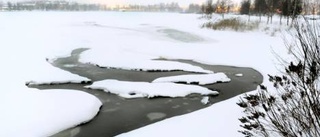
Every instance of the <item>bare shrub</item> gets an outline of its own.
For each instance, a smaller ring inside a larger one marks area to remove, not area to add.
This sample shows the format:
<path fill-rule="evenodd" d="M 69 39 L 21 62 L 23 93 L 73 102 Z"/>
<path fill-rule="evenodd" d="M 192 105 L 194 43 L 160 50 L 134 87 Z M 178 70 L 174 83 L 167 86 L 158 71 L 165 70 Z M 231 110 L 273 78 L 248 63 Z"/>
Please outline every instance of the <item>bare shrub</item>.
<path fill-rule="evenodd" d="M 248 137 L 253 136 L 261 136 L 268 137 L 272 136 L 276 137 L 280 136 L 287 137 L 320 137 L 320 93 L 319 82 L 320 60 L 320 53 L 319 49 L 320 43 L 319 38 L 320 28 L 319 24 L 306 22 L 301 23 L 295 23 L 294 28 L 295 32 L 291 34 L 294 38 L 293 44 L 288 43 L 287 41 L 286 46 L 291 49 L 294 60 L 291 62 L 282 61 L 287 63 L 284 74 L 281 76 L 273 76 L 269 75 L 269 81 L 273 83 L 276 91 L 268 91 L 267 87 L 261 85 L 258 93 L 251 95 L 247 95 L 241 99 L 237 104 L 241 107 L 244 108 L 245 116 L 239 119 L 242 123 L 243 131 L 238 131 Z"/>
<path fill-rule="evenodd" d="M 219 21 L 211 22 L 204 23 L 201 27 L 203 28 L 207 28 L 217 30 L 228 30 L 226 29 L 237 31 L 250 31 L 258 28 L 259 27 L 259 23 L 257 22 L 249 22 L 243 21 L 238 18 L 232 18 L 228 19 L 224 19 Z"/>

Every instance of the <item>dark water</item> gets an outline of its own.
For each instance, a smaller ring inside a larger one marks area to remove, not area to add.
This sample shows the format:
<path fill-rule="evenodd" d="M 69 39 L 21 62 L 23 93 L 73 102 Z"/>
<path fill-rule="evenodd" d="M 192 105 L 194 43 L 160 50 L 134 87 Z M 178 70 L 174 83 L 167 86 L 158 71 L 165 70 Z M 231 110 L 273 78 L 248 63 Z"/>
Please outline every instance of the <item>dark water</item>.
<path fill-rule="evenodd" d="M 99 114 L 91 122 L 59 133 L 52 136 L 59 137 L 69 137 L 73 136 L 80 137 L 105 137 L 114 136 L 161 120 L 195 111 L 209 106 L 214 103 L 218 102 L 255 89 L 257 85 L 262 83 L 262 75 L 254 69 L 225 66 L 215 66 L 202 64 L 187 60 L 175 60 L 177 61 L 199 66 L 207 70 L 211 70 L 215 72 L 224 72 L 232 81 L 228 83 L 220 83 L 203 86 L 211 89 L 218 90 L 220 94 L 217 96 L 210 96 L 210 104 L 204 105 L 200 102 L 202 96 L 194 94 L 181 98 L 155 98 L 149 99 L 145 98 L 133 99 L 125 99 L 113 94 L 102 92 L 104 91 L 92 90 L 83 88 L 84 84 L 43 85 L 41 86 L 33 86 L 33 88 L 44 89 L 74 89 L 83 91 L 94 95 L 104 103 Z M 100 68 L 91 64 L 85 64 L 78 62 L 79 54 L 88 49 L 75 49 L 70 57 L 60 58 L 53 62 L 54 66 L 91 79 L 93 82 L 106 79 L 114 79 L 128 81 L 146 81 L 150 82 L 159 77 L 178 75 L 186 74 L 190 74 L 190 72 L 177 71 L 173 72 L 146 72 Z M 235 77 L 236 73 L 242 73 L 244 77 Z"/>

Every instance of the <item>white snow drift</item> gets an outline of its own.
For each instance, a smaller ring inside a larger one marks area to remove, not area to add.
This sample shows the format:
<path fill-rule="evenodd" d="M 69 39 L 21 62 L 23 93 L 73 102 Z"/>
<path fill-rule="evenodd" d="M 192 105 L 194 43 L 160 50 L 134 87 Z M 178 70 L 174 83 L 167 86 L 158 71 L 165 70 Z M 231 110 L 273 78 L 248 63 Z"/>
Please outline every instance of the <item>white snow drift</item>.
<path fill-rule="evenodd" d="M 231 79 L 227 77 L 228 76 L 223 73 L 216 73 L 212 74 L 197 74 L 183 75 L 175 76 L 163 77 L 155 79 L 153 82 L 157 83 L 172 82 L 181 82 L 189 84 L 197 84 L 201 85 L 212 84 L 219 82 L 230 82 L 231 80 Z"/>
<path fill-rule="evenodd" d="M 186 63 L 182 63 L 173 61 L 153 60 L 152 61 L 152 57 L 124 51 L 119 50 L 115 50 L 109 49 L 103 50 L 99 48 L 95 48 L 84 52 L 81 56 L 80 58 L 80 62 L 93 64 L 97 65 L 101 67 L 130 70 L 141 71 L 186 71 L 190 72 L 207 73 L 213 73 L 213 72 L 209 70 L 205 70 L 200 67 L 191 65 Z"/>
<path fill-rule="evenodd" d="M 169 83 L 159 83 L 137 82 L 121 81 L 115 80 L 104 80 L 102 81 L 94 82 L 93 84 L 89 86 L 85 86 L 86 88 L 103 90 L 107 92 L 113 93 L 125 98 L 136 98 L 147 97 L 149 98 L 161 96 L 164 97 L 183 97 L 193 93 L 197 93 L 203 95 L 217 95 L 218 93 L 217 91 L 213 91 L 203 87 L 194 85 L 188 85 Z"/>
<path fill-rule="evenodd" d="M 73 127 L 80 124 L 91 120 L 98 112 L 102 104 L 97 98 L 87 93 L 79 91 L 71 90 L 47 90 L 41 91 L 39 90 L 25 89 L 24 92 L 12 92 L 2 93 L 0 97 L 0 101 L 1 115 L 0 136 L 7 137 L 24 137 L 49 136 L 68 128 Z"/>
<path fill-rule="evenodd" d="M 28 81 L 27 80 L 26 85 L 34 85 L 53 84 L 74 83 L 86 83 L 91 82 L 91 80 L 87 78 L 74 74 L 71 73 L 67 71 L 57 68 L 53 66 L 47 62 L 43 61 L 41 65 L 41 69 L 35 70 L 38 72 L 28 72 L 31 73 L 37 73 L 37 75 L 34 75 L 30 76 L 30 81 Z M 38 67 L 40 65 L 39 63 Z"/>

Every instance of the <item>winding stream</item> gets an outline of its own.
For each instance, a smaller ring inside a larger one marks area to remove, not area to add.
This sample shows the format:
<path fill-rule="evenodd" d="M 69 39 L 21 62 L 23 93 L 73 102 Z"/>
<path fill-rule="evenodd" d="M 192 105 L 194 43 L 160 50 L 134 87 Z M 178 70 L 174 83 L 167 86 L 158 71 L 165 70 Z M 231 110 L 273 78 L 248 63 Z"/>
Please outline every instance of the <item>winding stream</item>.
<path fill-rule="evenodd" d="M 80 90 L 94 95 L 102 101 L 103 105 L 99 114 L 89 123 L 72 128 L 53 135 L 55 137 L 106 137 L 113 136 L 139 128 L 164 119 L 188 113 L 207 107 L 214 103 L 227 99 L 248 91 L 255 90 L 258 84 L 262 83 L 263 78 L 261 74 L 252 68 L 243 68 L 239 67 L 207 65 L 188 60 L 174 60 L 177 61 L 187 63 L 201 67 L 207 70 L 211 70 L 215 72 L 224 72 L 232 81 L 228 83 L 219 83 L 203 86 L 212 89 L 217 90 L 221 93 L 217 96 L 210 96 L 210 103 L 206 105 L 201 104 L 202 96 L 194 94 L 181 98 L 155 98 L 149 99 L 145 98 L 133 99 L 125 99 L 113 94 L 107 93 L 101 91 L 88 89 L 83 88 L 84 84 L 71 84 L 51 85 L 33 86 L 30 88 L 47 89 L 71 89 Z M 54 66 L 78 75 L 91 79 L 93 82 L 106 79 L 114 79 L 126 81 L 145 81 L 150 82 L 159 77 L 187 74 L 191 72 L 178 71 L 170 72 L 149 72 L 133 71 L 117 69 L 110 69 L 100 68 L 94 65 L 82 63 L 78 61 L 80 54 L 88 49 L 83 48 L 73 50 L 70 57 L 59 58 L 52 63 Z M 243 73 L 241 78 L 234 75 L 239 73 Z"/>

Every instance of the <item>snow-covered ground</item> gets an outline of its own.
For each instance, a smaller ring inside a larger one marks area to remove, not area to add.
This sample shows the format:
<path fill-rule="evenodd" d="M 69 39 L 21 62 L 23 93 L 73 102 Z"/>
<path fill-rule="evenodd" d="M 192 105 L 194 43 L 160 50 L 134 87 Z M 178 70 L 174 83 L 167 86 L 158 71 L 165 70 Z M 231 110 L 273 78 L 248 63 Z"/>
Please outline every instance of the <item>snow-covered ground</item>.
<path fill-rule="evenodd" d="M 213 84 L 219 82 L 229 82 L 232 80 L 225 75 L 227 74 L 221 73 L 215 73 L 213 74 L 198 74 L 182 75 L 176 76 L 164 77 L 158 78 L 153 81 L 155 83 L 172 82 L 181 82 L 191 84 L 196 84 L 200 85 Z"/>
<path fill-rule="evenodd" d="M 86 88 L 103 90 L 107 92 L 113 93 L 125 98 L 133 98 L 146 97 L 150 98 L 157 97 L 183 97 L 193 93 L 195 93 L 203 95 L 216 95 L 220 94 L 216 91 L 213 91 L 208 89 L 204 87 L 193 85 L 189 85 L 170 83 L 159 83 L 137 82 L 121 81 L 115 80 L 102 80 L 104 81 L 99 81 L 95 82 L 91 85 L 87 86 L 85 86 Z"/>
<path fill-rule="evenodd" d="M 73 127 L 86 122 L 90 121 L 98 112 L 102 104 L 95 96 L 80 91 L 70 90 L 49 90 L 41 91 L 33 89 L 20 89 L 24 92 L 14 92 L 10 90 L 6 91 L 8 92 L 1 91 L 0 102 L 1 113 L 0 116 L 1 121 L 0 130 L 0 136 L 23 137 L 48 136 L 52 135 L 61 131 L 68 128 Z"/>
<path fill-rule="evenodd" d="M 99 49 L 95 49 L 87 51 L 81 56 L 80 61 L 84 63 L 89 63 L 97 65 L 101 67 L 119 69 L 121 69 L 139 71 L 149 71 L 153 72 L 156 71 L 160 72 L 167 71 L 184 71 L 202 73 L 214 73 L 211 71 L 202 69 L 201 67 L 195 66 L 189 64 L 172 61 L 152 60 L 137 54 L 128 53 L 120 51 L 116 51 L 112 52 Z"/>
<path fill-rule="evenodd" d="M 0 12 L 0 33 L 1 41 L 0 60 L 1 64 L 0 79 L 1 86 L 0 91 L 0 110 L 1 108 L 0 119 L 1 123 L 0 130 L 0 136 L 28 137 L 41 136 L 48 136 L 90 120 L 98 113 L 101 103 L 97 98 L 89 94 L 78 91 L 64 90 L 42 90 L 30 89 L 24 85 L 26 82 L 34 80 L 41 83 L 53 80 L 57 82 L 68 81 L 89 80 L 87 79 L 55 68 L 46 62 L 46 57 L 53 55 L 67 55 L 73 49 L 78 47 L 67 42 L 69 38 L 62 34 L 63 23 L 59 23 L 59 14 L 53 14 L 49 15 L 45 13 L 17 12 Z"/>
<path fill-rule="evenodd" d="M 278 30 L 286 27 L 278 26 L 277 22 L 272 25 L 261 24 L 259 30 L 250 32 L 216 31 L 198 28 L 205 20 L 198 19 L 199 15 L 171 13 L 146 13 L 124 12 L 0 12 L 0 34 L 1 40 L 0 61 L 2 65 L 0 73 L 1 78 L 0 101 L 0 107 L 3 111 L 0 114 L 1 125 L 0 130 L 0 136 L 8 136 L 16 134 L 35 136 L 50 135 L 64 129 L 88 120 L 96 113 L 100 103 L 90 95 L 84 94 L 77 91 L 47 91 L 29 90 L 24 83 L 31 80 L 51 80 L 62 73 L 57 71 L 51 72 L 45 61 L 46 57 L 66 56 L 75 48 L 92 48 L 81 55 L 81 61 L 88 62 L 101 60 L 103 65 L 110 67 L 118 67 L 140 69 L 150 69 L 167 67 L 165 62 L 162 66 L 154 65 L 149 65 L 162 58 L 169 59 L 187 59 L 214 65 L 227 65 L 245 67 L 251 67 L 261 72 L 266 79 L 268 73 L 274 74 L 278 72 L 276 59 L 273 51 L 284 56 L 288 53 L 283 45 L 281 34 Z M 240 130 L 238 119 L 242 114 L 241 110 L 235 103 L 239 100 L 239 96 L 216 104 L 205 109 L 181 116 L 174 117 L 140 129 L 121 135 L 122 136 L 208 136 L 242 136 L 236 131 Z M 175 64 L 174 69 L 184 69 L 188 67 L 187 71 L 191 71 L 211 73 L 201 68 L 184 64 Z M 65 73 L 59 79 L 75 80 L 73 76 Z M 113 65 L 105 64 L 104 61 L 113 61 Z M 64 110 L 71 113 L 62 114 L 60 110 Z M 140 65 L 140 61 L 147 64 Z M 178 33 L 179 37 L 172 36 Z M 137 65 L 126 63 L 139 63 Z M 49 127 L 50 122 L 55 122 Z M 268 85 L 267 79 L 264 84 Z M 252 21 L 256 17 L 251 17 Z M 273 31 L 277 34 L 272 35 Z M 196 40 L 187 40 L 196 38 Z"/>
<path fill-rule="evenodd" d="M 26 85 L 34 85 L 53 84 L 74 83 L 87 83 L 91 82 L 91 80 L 87 78 L 74 74 L 71 73 L 67 71 L 54 67 L 50 64 L 47 62 L 43 61 L 41 65 L 41 70 L 37 70 L 37 72 L 28 72 L 31 73 L 35 73 L 38 75 L 32 75 L 29 79 L 31 80 L 26 82 Z M 36 65 L 40 66 L 40 62 Z"/>

